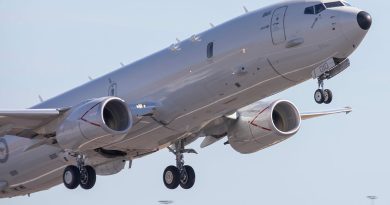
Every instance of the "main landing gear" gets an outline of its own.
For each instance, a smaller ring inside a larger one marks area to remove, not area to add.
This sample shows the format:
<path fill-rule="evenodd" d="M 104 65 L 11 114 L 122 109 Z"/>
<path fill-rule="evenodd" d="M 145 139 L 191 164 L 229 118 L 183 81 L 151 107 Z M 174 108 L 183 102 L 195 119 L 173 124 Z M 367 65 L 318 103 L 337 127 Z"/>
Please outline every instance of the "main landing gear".
<path fill-rule="evenodd" d="M 331 103 L 333 99 L 333 95 L 331 90 L 322 88 L 324 87 L 323 79 L 324 80 L 322 77 L 319 77 L 318 80 L 318 89 L 315 91 L 314 96 L 314 101 L 315 99 L 316 103 L 321 104 L 326 103 L 324 104 L 329 104 Z"/>
<path fill-rule="evenodd" d="M 66 167 L 63 174 L 63 182 L 65 186 L 69 189 L 74 189 L 78 187 L 80 185 L 82 188 L 87 190 L 92 188 L 95 184 L 96 180 L 96 173 L 94 168 L 88 165 L 85 165 L 84 160 L 85 162 L 85 157 L 82 155 L 78 155 L 77 158 L 77 166 L 71 165 Z"/>
<path fill-rule="evenodd" d="M 169 151 L 176 155 L 176 166 L 169 166 L 164 170 L 163 177 L 163 181 L 165 185 L 168 189 L 176 189 L 179 185 L 184 189 L 188 189 L 192 188 L 195 182 L 195 173 L 194 169 L 190 166 L 188 165 L 184 165 L 184 153 L 197 153 L 195 150 L 191 149 L 184 149 L 184 147 L 183 143 L 180 139 L 179 141 L 175 143 L 174 149 L 169 147 L 168 146 Z"/>

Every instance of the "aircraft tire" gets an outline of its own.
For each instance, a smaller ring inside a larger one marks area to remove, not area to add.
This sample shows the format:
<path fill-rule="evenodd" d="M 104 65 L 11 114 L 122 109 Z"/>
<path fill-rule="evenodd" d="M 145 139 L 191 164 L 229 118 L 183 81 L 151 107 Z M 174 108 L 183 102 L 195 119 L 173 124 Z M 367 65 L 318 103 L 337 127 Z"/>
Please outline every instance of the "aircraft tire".
<path fill-rule="evenodd" d="M 165 186 L 169 189 L 175 189 L 179 186 L 180 182 L 180 173 L 178 168 L 174 166 L 170 165 L 172 166 L 168 166 L 164 171 L 163 175 L 163 179 Z"/>
<path fill-rule="evenodd" d="M 329 104 L 331 103 L 333 99 L 333 95 L 331 90 L 327 89 L 325 89 L 324 92 L 324 102 L 325 104 Z"/>
<path fill-rule="evenodd" d="M 80 183 L 80 173 L 79 169 L 75 166 L 74 165 L 70 165 L 65 168 L 63 175 L 63 182 L 66 188 L 67 187 L 69 189 L 74 189 L 78 187 Z"/>
<path fill-rule="evenodd" d="M 80 185 L 82 188 L 87 190 L 93 188 L 96 182 L 96 172 L 94 168 L 90 166 L 86 166 L 84 167 L 85 171 L 85 175 L 83 180 L 82 176 L 80 180 Z"/>
<path fill-rule="evenodd" d="M 319 90 L 316 90 L 314 94 L 314 98 L 316 102 L 316 103 L 320 104 L 324 103 L 324 91 L 321 89 L 317 89 Z"/>
<path fill-rule="evenodd" d="M 187 175 L 185 180 L 180 180 L 180 186 L 184 189 L 188 189 L 192 188 L 195 183 L 195 173 L 194 169 L 190 166 L 189 165 L 185 165 L 184 168 L 186 172 L 186 176 Z"/>

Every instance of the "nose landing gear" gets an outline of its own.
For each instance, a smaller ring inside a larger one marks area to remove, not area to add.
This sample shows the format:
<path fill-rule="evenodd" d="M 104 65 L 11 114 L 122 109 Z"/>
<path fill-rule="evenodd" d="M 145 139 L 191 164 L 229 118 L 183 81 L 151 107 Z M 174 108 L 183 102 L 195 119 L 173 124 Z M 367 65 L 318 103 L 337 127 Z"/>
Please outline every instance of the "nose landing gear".
<path fill-rule="evenodd" d="M 196 150 L 190 149 L 185 149 L 183 144 L 181 140 L 179 140 L 179 141 L 175 143 L 174 149 L 170 147 L 168 147 L 169 151 L 176 155 L 176 166 L 171 165 L 167 167 L 164 171 L 163 176 L 163 181 L 165 185 L 168 189 L 176 189 L 179 185 L 184 189 L 188 189 L 192 188 L 195 182 L 195 173 L 194 169 L 190 166 L 188 165 L 184 165 L 184 153 L 193 153 L 197 154 Z"/>
<path fill-rule="evenodd" d="M 331 103 L 333 99 L 333 95 L 332 91 L 328 89 L 325 89 L 323 88 L 324 86 L 323 80 L 320 76 L 318 79 L 318 86 L 319 88 L 315 91 L 314 96 L 314 101 L 315 99 L 316 103 L 321 104 L 326 103 L 324 104 L 329 104 Z"/>
<path fill-rule="evenodd" d="M 324 89 L 324 80 L 328 80 L 334 77 L 339 74 L 350 66 L 350 62 L 348 58 L 341 59 L 337 58 L 331 58 L 312 71 L 312 78 L 318 80 L 318 89 L 315 91 L 314 96 L 314 100 L 319 104 L 329 104 L 333 101 L 333 96 L 332 91 L 328 89 Z"/>

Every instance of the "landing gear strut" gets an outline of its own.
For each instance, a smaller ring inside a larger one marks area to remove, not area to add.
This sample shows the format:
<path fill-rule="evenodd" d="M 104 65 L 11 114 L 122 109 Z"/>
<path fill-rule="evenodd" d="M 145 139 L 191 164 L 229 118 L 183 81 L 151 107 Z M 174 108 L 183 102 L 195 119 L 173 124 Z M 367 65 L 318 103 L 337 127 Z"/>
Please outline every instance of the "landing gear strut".
<path fill-rule="evenodd" d="M 324 76 L 320 76 L 318 79 L 318 88 L 315 92 L 314 94 L 314 98 L 316 102 L 316 103 L 321 104 L 326 103 L 324 104 L 329 104 L 331 103 L 333 99 L 333 95 L 331 90 L 327 89 L 324 89 L 324 85 L 323 81 L 325 78 Z"/>
<path fill-rule="evenodd" d="M 163 175 L 163 179 L 165 186 L 169 189 L 176 189 L 179 185 L 184 189 L 188 189 L 192 188 L 195 182 L 195 173 L 194 169 L 190 166 L 188 165 L 184 165 L 184 153 L 197 153 L 195 150 L 191 149 L 185 149 L 182 141 L 180 139 L 179 141 L 175 143 L 174 149 L 170 147 L 168 147 L 169 151 L 176 155 L 176 166 L 168 166 L 164 171 Z"/>
<path fill-rule="evenodd" d="M 95 185 L 96 179 L 96 173 L 94 168 L 88 165 L 85 165 L 85 156 L 83 155 L 77 155 L 77 166 L 71 165 L 66 167 L 63 174 L 63 182 L 65 186 L 69 189 L 74 189 L 78 187 L 79 185 L 84 189 L 90 189 Z"/>

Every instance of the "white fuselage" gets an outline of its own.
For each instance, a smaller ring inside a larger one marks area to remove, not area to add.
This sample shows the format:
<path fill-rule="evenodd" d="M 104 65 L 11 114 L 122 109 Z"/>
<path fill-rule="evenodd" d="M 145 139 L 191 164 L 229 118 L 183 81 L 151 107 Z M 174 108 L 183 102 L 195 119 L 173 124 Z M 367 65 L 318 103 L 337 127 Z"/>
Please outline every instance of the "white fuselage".
<path fill-rule="evenodd" d="M 137 122 L 123 141 L 104 146 L 105 149 L 120 150 L 128 153 L 130 158 L 136 158 L 166 147 L 179 138 L 196 133 L 209 121 L 232 112 L 240 108 L 310 79 L 312 70 L 330 58 L 347 58 L 358 46 L 366 33 L 356 22 L 356 15 L 360 10 L 353 7 L 343 7 L 328 9 L 317 15 L 304 14 L 305 8 L 316 3 L 315 1 L 295 1 L 278 4 L 248 13 L 172 46 L 106 75 L 35 106 L 32 108 L 47 108 L 72 107 L 87 99 L 111 95 L 119 96 L 129 104 L 153 102 L 158 104 L 158 111 L 153 120 Z M 25 148 L 35 143 L 34 139 L 28 139 L 12 136 L 6 136 L 9 152 L 8 161 L 0 164 L 0 191 L 2 181 L 7 182 L 10 188 L 0 193 L 0 197 L 8 197 L 25 194 L 48 188 L 60 183 L 63 169 L 67 164 L 62 157 L 63 150 L 56 146 L 42 145 L 26 151 Z"/>

